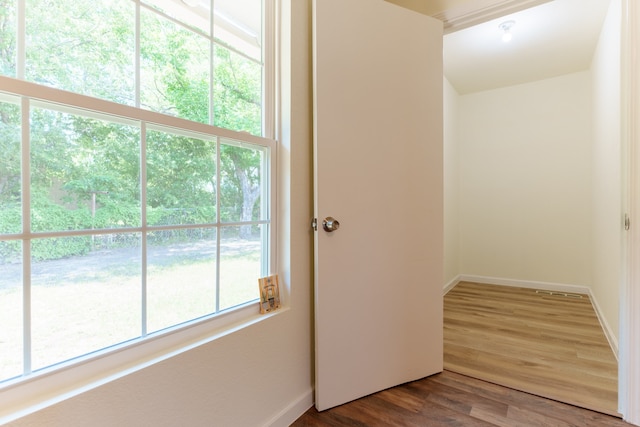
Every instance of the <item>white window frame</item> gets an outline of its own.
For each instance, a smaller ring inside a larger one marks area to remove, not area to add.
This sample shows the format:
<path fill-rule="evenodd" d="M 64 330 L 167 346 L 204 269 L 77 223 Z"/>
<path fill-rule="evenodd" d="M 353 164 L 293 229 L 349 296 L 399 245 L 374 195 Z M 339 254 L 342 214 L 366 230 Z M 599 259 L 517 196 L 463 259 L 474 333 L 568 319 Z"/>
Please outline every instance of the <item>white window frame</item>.
<path fill-rule="evenodd" d="M 0 383 L 0 425 L 45 407 L 127 375 L 140 369 L 190 350 L 287 311 L 285 298 L 282 310 L 263 315 L 258 314 L 258 303 L 253 301 L 210 316 L 165 329 L 161 331 L 66 361 L 30 374 Z M 82 111 L 85 115 L 112 116 L 117 121 L 136 122 L 156 127 L 176 129 L 226 140 L 234 140 L 268 148 L 269 173 L 263 180 L 264 191 L 268 192 L 269 203 L 266 221 L 269 225 L 269 254 L 267 264 L 263 267 L 274 273 L 277 265 L 277 180 L 277 142 L 273 139 L 276 131 L 276 17 L 276 0 L 264 0 L 263 13 L 263 102 L 262 127 L 265 138 L 161 114 L 104 100 L 40 85 L 11 77 L 0 76 L 0 93 L 22 98 L 22 138 L 29 138 L 29 114 L 25 114 L 32 102 L 41 107 L 47 103 Z M 18 50 L 24 52 L 25 40 L 24 31 L 18 31 Z M 18 77 L 23 75 L 24 61 L 18 60 Z M 28 203 L 23 203 L 23 218 L 29 218 Z M 23 177 L 23 197 L 29 197 L 28 188 Z M 24 2 L 18 1 L 19 15 L 24 16 Z M 23 164 L 29 161 L 28 153 L 23 149 Z M 131 228 L 120 230 L 126 232 L 140 232 Z M 19 235 L 19 239 L 28 240 L 29 236 Z"/>

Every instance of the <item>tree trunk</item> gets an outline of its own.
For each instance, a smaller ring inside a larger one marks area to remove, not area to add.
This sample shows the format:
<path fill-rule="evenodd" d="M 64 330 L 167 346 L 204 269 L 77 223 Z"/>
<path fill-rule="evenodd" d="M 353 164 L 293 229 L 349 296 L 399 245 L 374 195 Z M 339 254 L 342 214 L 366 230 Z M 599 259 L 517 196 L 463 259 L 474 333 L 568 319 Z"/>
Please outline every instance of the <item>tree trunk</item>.
<path fill-rule="evenodd" d="M 234 163 L 234 168 L 235 174 L 240 183 L 242 191 L 242 204 L 240 221 L 251 221 L 254 206 L 260 195 L 260 186 L 252 184 L 247 170 L 241 166 L 241 163 L 235 153 L 231 150 L 230 156 Z M 252 225 L 244 225 L 240 227 L 240 239 L 250 239 L 252 236 Z"/>

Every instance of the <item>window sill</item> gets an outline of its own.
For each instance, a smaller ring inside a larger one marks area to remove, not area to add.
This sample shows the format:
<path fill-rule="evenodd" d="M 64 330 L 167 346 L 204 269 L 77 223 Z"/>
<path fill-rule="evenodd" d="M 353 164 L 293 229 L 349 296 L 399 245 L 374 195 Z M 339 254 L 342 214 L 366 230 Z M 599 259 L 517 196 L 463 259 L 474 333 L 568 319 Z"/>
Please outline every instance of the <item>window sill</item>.
<path fill-rule="evenodd" d="M 245 328 L 249 327 L 288 311 L 289 307 L 283 307 L 272 313 L 262 315 L 258 314 L 258 303 L 253 302 L 210 318 L 169 329 L 140 341 L 126 343 L 34 373 L 28 377 L 21 377 L 8 381 L 0 386 L 0 399 L 3 403 L 0 413 L 0 425 L 10 422 L 150 366 L 206 344 Z"/>

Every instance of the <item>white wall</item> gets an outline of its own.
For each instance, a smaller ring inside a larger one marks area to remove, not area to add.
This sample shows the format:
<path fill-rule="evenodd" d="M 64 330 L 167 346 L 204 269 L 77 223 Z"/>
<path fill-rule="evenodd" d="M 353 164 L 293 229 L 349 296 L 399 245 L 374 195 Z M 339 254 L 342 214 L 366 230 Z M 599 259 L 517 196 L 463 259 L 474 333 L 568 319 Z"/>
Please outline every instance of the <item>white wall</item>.
<path fill-rule="evenodd" d="M 292 87 L 282 89 L 293 99 L 282 111 L 284 125 L 279 161 L 281 167 L 289 171 L 287 178 L 280 183 L 280 214 L 286 218 L 279 231 L 280 274 L 289 289 L 288 301 L 291 309 L 257 324 L 59 403 L 17 420 L 10 425 L 17 426 L 238 426 L 287 425 L 312 404 L 311 237 L 309 222 L 312 215 L 311 179 L 310 88 L 310 1 L 283 0 L 285 14 L 290 6 L 293 12 L 282 24 L 293 27 L 285 42 L 291 45 L 292 53 L 283 56 L 296 60 L 290 69 L 282 70 Z"/>
<path fill-rule="evenodd" d="M 621 200 L 622 191 L 621 182 L 621 100 L 620 93 L 621 53 L 620 48 L 621 6 L 619 0 L 613 0 L 611 4 L 592 63 L 594 103 L 593 128 L 594 132 L 593 163 L 593 215 L 594 234 L 593 277 L 592 291 L 608 328 L 615 339 L 614 345 L 616 348 L 619 328 L 619 304 L 621 280 L 621 249 L 622 243 L 621 238 L 623 219 Z"/>
<path fill-rule="evenodd" d="M 459 177 L 458 120 L 458 93 L 445 77 L 443 86 L 444 110 L 444 236 L 444 285 L 451 285 L 461 272 L 460 267 L 460 237 L 459 208 L 460 204 L 459 195 Z"/>
<path fill-rule="evenodd" d="M 498 278 L 588 286 L 592 283 L 593 246 L 592 241 L 592 105 L 590 72 L 582 72 L 541 81 L 462 96 L 459 101 L 460 115 L 460 180 L 461 270 L 464 274 Z"/>

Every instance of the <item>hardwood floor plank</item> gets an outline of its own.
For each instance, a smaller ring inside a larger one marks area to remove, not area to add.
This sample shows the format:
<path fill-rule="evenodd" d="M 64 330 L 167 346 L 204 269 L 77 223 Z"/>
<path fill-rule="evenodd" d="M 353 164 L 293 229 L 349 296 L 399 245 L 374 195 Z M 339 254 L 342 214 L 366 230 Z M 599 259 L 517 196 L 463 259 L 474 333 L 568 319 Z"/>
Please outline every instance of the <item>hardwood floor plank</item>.
<path fill-rule="evenodd" d="M 444 325 L 445 369 L 537 394 L 617 416 L 617 362 L 611 350 L 587 294 L 579 298 L 549 295 L 529 289 L 461 282 L 444 297 Z"/>
<path fill-rule="evenodd" d="M 620 420 L 610 416 L 526 393 L 487 382 L 478 380 L 452 372 L 446 371 L 441 375 L 437 375 L 429 378 L 430 381 L 449 386 L 461 394 L 468 394 L 475 397 L 467 398 L 476 400 L 490 399 L 500 402 L 507 402 L 510 407 L 516 407 L 534 413 L 543 414 L 547 419 L 547 425 L 554 425 L 560 421 L 573 425 L 588 425 L 591 419 L 601 422 L 613 420 L 615 425 L 628 425 L 625 423 L 619 424 Z"/>
<path fill-rule="evenodd" d="M 480 395 L 476 395 L 460 393 L 460 389 L 436 382 L 432 384 L 425 382 L 419 382 L 416 388 L 425 393 L 427 402 L 447 408 L 459 413 L 471 415 L 474 409 L 483 411 L 501 417 L 506 417 L 508 410 L 508 404 Z"/>
<path fill-rule="evenodd" d="M 386 390 L 320 413 L 313 407 L 291 425 L 295 427 L 323 427 L 368 426 L 373 427 L 392 426 L 419 427 L 430 426 L 447 426 L 482 427 L 502 426 L 509 427 L 517 426 L 526 427 L 536 426 L 581 427 L 629 427 L 630 425 L 615 417 L 533 395 L 449 371 Z"/>
<path fill-rule="evenodd" d="M 418 413 L 422 408 L 424 403 L 422 398 L 402 388 L 390 388 L 392 389 L 385 390 L 377 394 L 377 397 L 388 402 L 401 407 L 413 413 Z"/>

